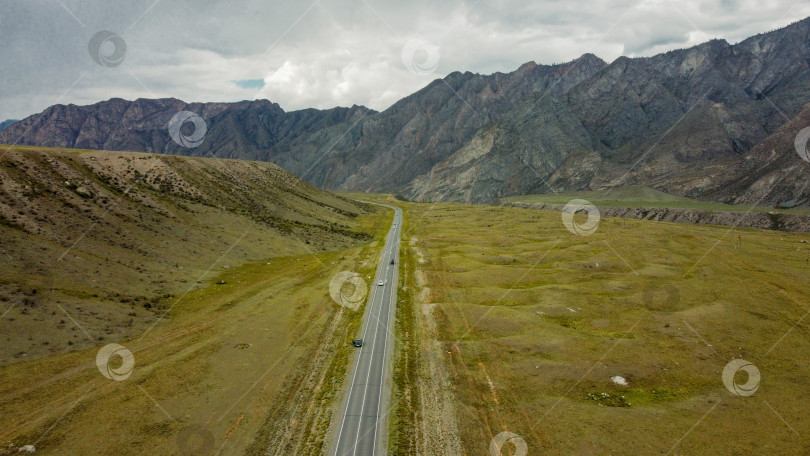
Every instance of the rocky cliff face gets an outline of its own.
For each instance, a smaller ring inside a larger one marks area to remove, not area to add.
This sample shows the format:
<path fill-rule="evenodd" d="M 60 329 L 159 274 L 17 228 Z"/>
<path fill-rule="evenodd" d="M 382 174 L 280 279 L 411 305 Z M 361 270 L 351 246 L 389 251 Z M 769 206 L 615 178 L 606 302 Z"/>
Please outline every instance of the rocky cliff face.
<path fill-rule="evenodd" d="M 641 183 L 678 195 L 732 202 L 757 202 L 756 194 L 762 197 L 761 204 L 776 205 L 793 199 L 806 199 L 804 180 L 795 169 L 806 169 L 793 147 L 793 137 L 809 120 L 800 111 L 810 100 L 810 21 L 805 20 L 784 29 L 751 38 L 733 46 L 718 39 L 693 48 L 640 59 L 620 58 L 561 95 L 529 100 L 489 126 L 487 132 L 495 138 L 484 148 L 478 147 L 474 159 L 463 163 L 451 156 L 408 187 L 403 195 L 419 200 L 489 202 L 503 196 L 561 191 L 604 189 Z M 765 167 L 776 160 L 780 165 L 779 191 L 765 187 L 763 178 L 778 171 Z M 740 188 L 740 181 L 759 185 L 755 188 Z M 458 156 L 469 155 L 469 148 L 460 148 Z"/>
<path fill-rule="evenodd" d="M 453 73 L 442 79 L 434 81 L 421 90 L 401 100 L 383 112 L 369 115 L 361 119 L 334 126 L 296 140 L 289 153 L 277 161 L 279 165 L 319 186 L 332 189 L 397 192 L 407 187 L 411 182 L 466 145 L 476 132 L 495 121 L 538 93 L 560 94 L 596 73 L 605 63 L 592 55 L 585 55 L 576 60 L 562 65 L 544 66 L 530 62 L 510 74 L 481 75 L 469 73 Z"/>
<path fill-rule="evenodd" d="M 420 201 L 492 202 L 503 196 L 552 191 L 589 190 L 643 184 L 674 194 L 730 202 L 757 201 L 769 205 L 808 200 L 801 171 L 804 164 L 793 149 L 793 137 L 807 119 L 803 109 L 810 101 L 810 18 L 782 29 L 753 37 L 735 45 L 720 40 L 647 58 L 620 58 L 609 64 L 589 54 L 566 64 L 547 66 L 528 63 L 511 73 L 487 75 L 454 72 L 378 113 L 362 107 L 286 112 L 270 101 L 188 104 L 178 100 L 112 100 L 85 107 L 56 105 L 0 132 L 0 143 L 12 143 L 270 160 L 314 184 L 329 189 L 395 192 Z M 209 131 L 202 145 L 193 149 L 182 148 L 170 139 L 166 126 L 173 115 L 180 110 L 194 111 L 205 120 Z M 778 190 L 766 188 L 766 176 L 780 175 Z"/>

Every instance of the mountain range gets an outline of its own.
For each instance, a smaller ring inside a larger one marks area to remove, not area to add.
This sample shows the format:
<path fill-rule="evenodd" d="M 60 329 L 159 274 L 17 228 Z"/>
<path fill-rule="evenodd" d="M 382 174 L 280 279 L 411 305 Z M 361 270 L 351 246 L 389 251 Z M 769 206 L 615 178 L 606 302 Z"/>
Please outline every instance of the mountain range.
<path fill-rule="evenodd" d="M 0 122 L 0 130 L 2 130 L 11 125 L 19 121 L 17 120 L 10 119 L 8 120 L 7 120 Z"/>
<path fill-rule="evenodd" d="M 264 100 L 229 103 L 188 103 L 175 99 L 113 99 L 88 106 L 56 105 L 0 131 L 0 143 L 92 149 L 125 150 L 210 157 L 271 161 L 317 186 L 332 190 L 392 192 L 417 201 L 492 202 L 506 196 L 564 191 L 601 190 L 643 184 L 671 194 L 721 202 L 790 207 L 808 205 L 807 165 L 794 150 L 794 137 L 810 120 L 810 17 L 775 31 L 757 35 L 735 44 L 720 40 L 644 58 L 621 57 L 608 64 L 591 53 L 564 64 L 540 65 L 530 61 L 511 73 L 480 74 L 454 72 L 379 112 L 360 106 L 286 112 L 277 104 Z M 167 127 L 172 116 L 183 110 L 198 114 L 205 122 L 208 132 L 200 146 L 187 149 L 172 140 Z"/>

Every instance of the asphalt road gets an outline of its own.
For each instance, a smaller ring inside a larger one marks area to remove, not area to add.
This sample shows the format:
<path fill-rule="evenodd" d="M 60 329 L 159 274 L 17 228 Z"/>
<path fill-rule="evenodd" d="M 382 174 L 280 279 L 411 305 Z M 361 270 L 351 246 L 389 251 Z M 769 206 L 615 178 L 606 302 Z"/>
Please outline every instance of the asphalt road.
<path fill-rule="evenodd" d="M 392 373 L 391 366 L 396 295 L 398 283 L 399 250 L 402 221 L 402 211 L 392 206 L 385 206 L 395 210 L 394 221 L 386 239 L 374 281 L 369 284 L 370 292 L 367 302 L 366 311 L 361 337 L 364 342 L 362 348 L 358 348 L 353 367 L 350 371 L 351 379 L 343 405 L 337 438 L 333 448 L 335 456 L 370 456 L 387 453 L 387 414 Z M 395 259 L 395 265 L 390 265 L 391 259 Z M 379 286 L 381 280 L 385 285 Z"/>

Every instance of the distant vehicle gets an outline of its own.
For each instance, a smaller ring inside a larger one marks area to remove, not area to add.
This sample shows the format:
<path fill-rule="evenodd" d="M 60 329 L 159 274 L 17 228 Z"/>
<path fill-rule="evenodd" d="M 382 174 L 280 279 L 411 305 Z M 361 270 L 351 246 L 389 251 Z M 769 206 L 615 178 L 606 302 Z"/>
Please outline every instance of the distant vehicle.
<path fill-rule="evenodd" d="M 361 339 L 354 339 L 352 342 L 353 346 L 358 348 L 362 347 L 363 343 L 363 340 Z"/>
<path fill-rule="evenodd" d="M 379 281 L 378 284 L 378 286 L 382 286 L 384 285 L 384 281 Z"/>
<path fill-rule="evenodd" d="M 390 262 L 391 265 L 395 264 L 395 262 L 393 258 L 392 258 Z"/>

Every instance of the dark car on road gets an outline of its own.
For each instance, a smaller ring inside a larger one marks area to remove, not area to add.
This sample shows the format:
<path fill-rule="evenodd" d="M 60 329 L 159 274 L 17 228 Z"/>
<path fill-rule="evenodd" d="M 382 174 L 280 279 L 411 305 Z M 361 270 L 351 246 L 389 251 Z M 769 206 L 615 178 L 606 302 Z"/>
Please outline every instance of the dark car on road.
<path fill-rule="evenodd" d="M 361 339 L 354 339 L 352 342 L 353 346 L 356 347 L 362 347 L 363 343 L 363 340 Z"/>

